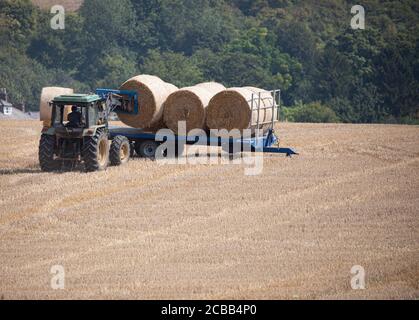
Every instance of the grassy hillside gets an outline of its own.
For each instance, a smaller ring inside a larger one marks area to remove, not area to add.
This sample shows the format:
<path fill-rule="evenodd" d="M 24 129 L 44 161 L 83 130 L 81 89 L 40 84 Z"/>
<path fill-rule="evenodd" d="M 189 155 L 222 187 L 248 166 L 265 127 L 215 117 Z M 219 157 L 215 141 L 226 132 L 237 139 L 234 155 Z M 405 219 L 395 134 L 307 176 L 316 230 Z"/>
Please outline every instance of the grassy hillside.
<path fill-rule="evenodd" d="M 98 87 L 117 87 L 128 78 L 140 73 L 154 74 L 180 87 L 188 86 L 204 81 L 214 80 L 228 86 L 250 86 L 282 90 L 282 104 L 290 108 L 284 110 L 284 117 L 291 121 L 334 121 L 364 123 L 380 122 L 389 123 L 418 123 L 419 77 L 419 2 L 415 0 L 387 1 L 365 0 L 366 30 L 353 30 L 350 26 L 352 1 L 346 0 L 299 1 L 199 0 L 85 0 L 79 10 L 66 15 L 66 30 L 52 30 L 50 26 L 51 14 L 46 10 L 42 11 L 29 0 L 5 0 L 0 2 L 0 86 L 8 88 L 12 101 L 25 103 L 32 111 L 38 108 L 39 94 L 43 86 L 70 86 L 79 91 L 90 91 Z M 82 1 L 60 1 L 70 10 L 76 10 Z M 38 1 L 37 5 L 47 8 L 56 1 Z"/>

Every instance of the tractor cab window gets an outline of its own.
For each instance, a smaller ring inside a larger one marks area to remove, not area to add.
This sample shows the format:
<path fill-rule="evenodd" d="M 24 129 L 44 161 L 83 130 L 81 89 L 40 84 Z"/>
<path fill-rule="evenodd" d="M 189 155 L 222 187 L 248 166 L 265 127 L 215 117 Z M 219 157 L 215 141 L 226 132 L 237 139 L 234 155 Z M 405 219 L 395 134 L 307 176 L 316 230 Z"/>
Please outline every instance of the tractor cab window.
<path fill-rule="evenodd" d="M 79 106 L 73 106 L 55 105 L 53 115 L 54 113 L 53 124 L 56 127 L 65 126 L 67 127 L 82 128 L 86 126 L 87 122 L 87 116 L 88 108 Z"/>
<path fill-rule="evenodd" d="M 98 124 L 98 117 L 99 119 L 98 109 L 93 106 L 95 105 L 92 105 L 87 108 L 89 111 L 89 125 L 90 127 L 95 126 Z"/>
<path fill-rule="evenodd" d="M 95 102 L 90 105 L 88 109 L 89 109 L 88 116 L 89 114 L 89 126 L 91 126 L 102 125 L 106 123 L 106 116 L 105 107 L 103 103 L 101 102 Z"/>
<path fill-rule="evenodd" d="M 52 122 L 54 127 L 57 126 L 62 125 L 63 123 L 64 106 L 60 105 L 54 105 L 53 108 L 53 117 Z"/>

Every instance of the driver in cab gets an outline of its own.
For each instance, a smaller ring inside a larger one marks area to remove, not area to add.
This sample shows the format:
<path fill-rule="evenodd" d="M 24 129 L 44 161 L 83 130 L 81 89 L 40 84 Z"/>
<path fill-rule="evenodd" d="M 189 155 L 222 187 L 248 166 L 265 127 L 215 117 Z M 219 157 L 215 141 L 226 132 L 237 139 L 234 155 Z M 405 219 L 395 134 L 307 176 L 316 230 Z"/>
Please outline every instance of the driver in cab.
<path fill-rule="evenodd" d="M 68 121 L 69 121 L 67 125 L 68 127 L 77 128 L 81 126 L 82 119 L 82 115 L 77 106 L 72 106 L 72 111 L 69 115 L 68 113 Z"/>

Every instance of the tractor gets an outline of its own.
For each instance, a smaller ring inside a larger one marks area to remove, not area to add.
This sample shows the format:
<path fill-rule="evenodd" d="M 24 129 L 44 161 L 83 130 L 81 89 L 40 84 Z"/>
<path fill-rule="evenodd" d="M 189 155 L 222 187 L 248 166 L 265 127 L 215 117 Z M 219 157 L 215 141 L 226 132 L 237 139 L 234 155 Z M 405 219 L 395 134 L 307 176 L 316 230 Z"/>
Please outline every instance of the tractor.
<path fill-rule="evenodd" d="M 95 94 L 73 94 L 55 97 L 50 104 L 52 112 L 50 125 L 43 128 L 39 146 L 39 160 L 42 171 L 50 172 L 62 169 L 67 170 L 74 167 L 79 164 L 83 163 L 85 171 L 89 172 L 105 170 L 109 163 L 116 166 L 128 162 L 131 154 L 131 148 L 130 141 L 125 136 L 118 136 L 111 138 L 109 133 L 108 120 L 111 109 L 103 98 Z M 66 112 L 71 106 L 71 113 Z"/>

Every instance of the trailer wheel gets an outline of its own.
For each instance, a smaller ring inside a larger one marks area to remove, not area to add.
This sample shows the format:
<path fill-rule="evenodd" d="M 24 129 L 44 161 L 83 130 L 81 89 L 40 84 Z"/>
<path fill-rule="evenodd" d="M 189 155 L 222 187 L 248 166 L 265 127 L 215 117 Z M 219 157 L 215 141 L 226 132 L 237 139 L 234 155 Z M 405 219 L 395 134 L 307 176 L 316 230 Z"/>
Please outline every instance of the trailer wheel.
<path fill-rule="evenodd" d="M 115 166 L 119 166 L 120 165 L 125 164 L 129 161 L 131 153 L 131 148 L 129 140 L 126 137 L 122 136 L 116 136 L 112 141 L 109 154 L 109 157 L 111 165 Z"/>
<path fill-rule="evenodd" d="M 177 158 L 183 155 L 185 148 L 185 144 L 182 144 L 178 145 L 177 141 L 175 147 L 175 151 L 174 155 L 170 155 L 169 156 L 168 151 L 166 148 L 163 152 L 163 157 L 173 158 Z"/>
<path fill-rule="evenodd" d="M 156 142 L 152 140 L 145 140 L 136 145 L 136 152 L 140 155 L 138 156 L 151 159 L 155 159 L 157 148 L 159 147 L 159 143 Z"/>
<path fill-rule="evenodd" d="M 109 159 L 109 142 L 107 133 L 100 130 L 98 130 L 94 136 L 90 137 L 85 137 L 83 143 L 82 153 L 82 157 L 84 161 L 85 169 L 88 172 L 101 171 L 106 169 L 108 165 Z"/>
<path fill-rule="evenodd" d="M 54 171 L 58 169 L 58 162 L 54 159 L 55 145 L 56 141 L 56 137 L 54 136 L 43 134 L 41 137 L 39 147 L 39 161 L 41 168 L 41 170 L 45 172 L 49 172 Z"/>

